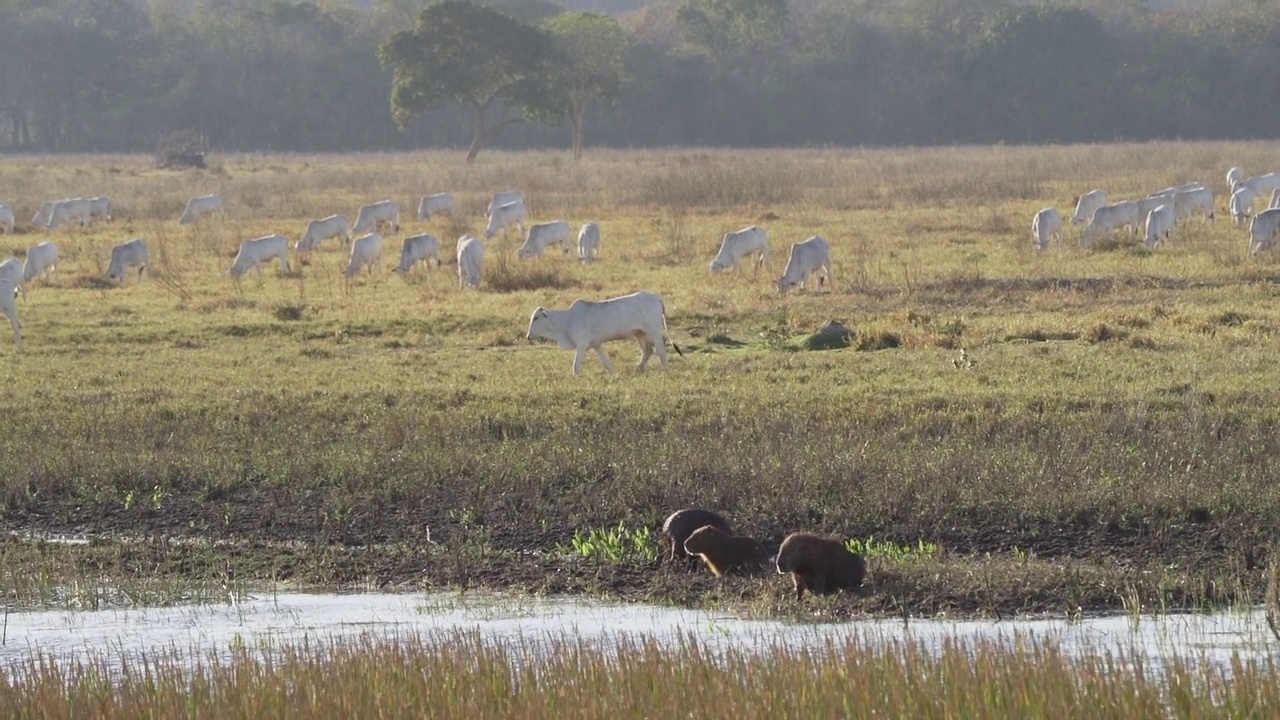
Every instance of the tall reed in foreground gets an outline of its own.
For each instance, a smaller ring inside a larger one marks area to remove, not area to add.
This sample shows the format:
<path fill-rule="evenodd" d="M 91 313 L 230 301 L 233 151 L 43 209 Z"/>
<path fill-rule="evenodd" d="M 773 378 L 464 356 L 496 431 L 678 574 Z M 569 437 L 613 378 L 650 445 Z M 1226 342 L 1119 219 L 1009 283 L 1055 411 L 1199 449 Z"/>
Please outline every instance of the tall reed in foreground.
<path fill-rule="evenodd" d="M 365 637 L 350 643 L 333 640 L 257 650 L 238 643 L 226 658 L 211 652 L 193 661 L 178 652 L 68 663 L 37 655 L 11 665 L 0 683 L 0 711 L 5 717 L 190 718 L 333 717 L 471 717 L 574 718 L 659 717 L 1038 718 L 1273 717 L 1280 708 L 1280 685 L 1274 665 L 1234 658 L 1228 667 L 1203 660 L 1173 659 L 1161 667 L 1148 666 L 1136 654 L 1103 652 L 1074 657 L 1052 642 L 1026 637 L 1010 642 L 948 640 L 936 651 L 917 641 L 878 643 L 850 637 L 807 648 L 718 648 L 689 634 L 674 642 L 623 638 L 609 650 L 581 640 L 530 640 L 498 645 L 471 631 L 395 638 Z"/>

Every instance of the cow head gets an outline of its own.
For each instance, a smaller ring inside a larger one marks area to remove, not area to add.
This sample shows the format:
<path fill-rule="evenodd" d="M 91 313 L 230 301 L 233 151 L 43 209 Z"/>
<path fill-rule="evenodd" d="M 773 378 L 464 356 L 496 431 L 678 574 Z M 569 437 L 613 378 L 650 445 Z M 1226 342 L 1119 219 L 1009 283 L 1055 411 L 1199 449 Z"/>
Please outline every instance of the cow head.
<path fill-rule="evenodd" d="M 530 343 L 538 339 L 551 339 L 550 330 L 551 321 L 544 307 L 539 306 L 533 311 L 528 329 L 526 340 Z"/>
<path fill-rule="evenodd" d="M 800 281 L 792 279 L 788 279 L 785 275 L 777 278 L 776 285 L 781 295 L 786 295 L 788 291 L 800 285 Z"/>

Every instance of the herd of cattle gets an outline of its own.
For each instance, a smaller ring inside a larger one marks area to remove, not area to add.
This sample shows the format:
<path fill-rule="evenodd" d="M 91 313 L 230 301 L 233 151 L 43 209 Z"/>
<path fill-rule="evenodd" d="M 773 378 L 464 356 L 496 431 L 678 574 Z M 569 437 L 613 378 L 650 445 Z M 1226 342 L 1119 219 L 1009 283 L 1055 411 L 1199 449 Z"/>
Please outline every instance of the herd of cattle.
<path fill-rule="evenodd" d="M 551 340 L 575 352 L 574 373 L 580 372 L 586 354 L 594 350 L 606 370 L 614 370 L 600 345 L 611 340 L 634 338 L 642 349 L 641 368 L 655 352 L 663 365 L 667 364 L 665 310 L 660 296 L 639 292 L 601 301 L 577 300 L 566 310 L 534 309 L 526 337 Z M 1167 240 L 1178 224 L 1199 214 L 1208 222 L 1215 218 L 1214 190 L 1199 182 L 1165 188 L 1140 199 L 1110 203 L 1100 188 L 1079 196 L 1070 225 L 1084 225 L 1078 243 L 1085 247 L 1106 234 L 1124 229 L 1132 236 L 1142 230 L 1147 245 L 1153 247 Z M 370 273 L 381 266 L 384 227 L 400 232 L 400 208 L 395 200 L 383 200 L 360 207 L 354 225 L 341 213 L 310 221 L 293 249 L 300 259 L 319 249 L 326 240 L 337 239 L 350 245 L 344 274 L 349 280 L 367 268 Z M 1242 168 L 1234 167 L 1226 174 L 1231 191 L 1228 207 L 1236 225 L 1249 224 L 1250 249 L 1255 253 L 1268 248 L 1280 230 L 1280 172 L 1245 178 Z M 524 239 L 516 254 L 522 261 L 537 257 L 554 245 L 568 253 L 574 236 L 570 224 L 561 220 L 526 225 L 530 214 L 523 194 L 515 190 L 495 193 L 486 209 L 485 242 L 515 226 Z M 27 249 L 25 264 L 14 256 L 0 263 L 0 310 L 9 320 L 20 348 L 23 342 L 15 298 L 35 279 L 57 270 L 58 248 L 47 240 Z M 775 285 L 781 294 L 806 286 L 815 276 L 820 284 L 830 280 L 830 245 L 817 235 L 791 245 L 788 263 Z M 87 226 L 112 219 L 110 199 L 98 197 L 45 201 L 32 219 L 32 227 L 49 230 L 68 225 Z M 765 228 L 753 225 L 725 234 L 709 268 L 712 274 L 736 269 L 744 259 L 757 271 L 768 262 L 769 240 Z M 243 240 L 228 272 L 234 280 L 276 259 L 285 274 L 290 271 L 288 239 L 281 234 Z M 121 282 L 135 268 L 140 278 L 151 262 L 147 241 L 136 238 L 112 248 L 106 275 L 111 282 Z M 485 248 L 479 237 L 465 233 L 456 242 L 457 271 L 461 288 L 480 288 Z M 420 233 L 403 238 L 396 272 L 408 273 L 419 263 L 439 262 L 440 242 L 434 234 Z M 1058 209 L 1049 206 L 1036 214 L 1031 226 L 1036 247 L 1047 251 L 1053 238 L 1065 239 L 1064 223 Z M 191 198 L 178 221 L 186 226 L 223 209 L 222 198 L 217 194 Z M 576 236 L 579 261 L 586 263 L 599 259 L 601 240 L 599 225 L 584 223 Z M 424 221 L 442 213 L 453 217 L 456 203 L 448 192 L 422 196 L 415 216 Z M 0 203 L 0 230 L 13 234 L 15 227 L 13 208 Z M 1255 213 L 1255 204 L 1270 193 L 1269 207 Z"/>
<path fill-rule="evenodd" d="M 600 345 L 611 340 L 634 338 L 642 350 L 641 369 L 655 352 L 664 367 L 667 363 L 665 311 L 661 297 L 644 291 L 600 301 L 577 300 L 565 311 L 536 308 L 529 323 L 528 339 L 548 339 L 575 351 L 574 374 L 580 372 L 585 355 L 593 349 L 606 369 L 614 370 Z M 383 200 L 360 207 L 354 225 L 341 213 L 310 221 L 293 248 L 300 259 L 319 249 L 325 240 L 337 239 L 350 245 L 344 276 L 352 279 L 362 270 L 380 268 L 384 242 L 380 230 L 400 231 L 400 210 L 396 200 Z M 495 193 L 485 211 L 485 241 L 515 226 L 525 239 L 516 252 L 520 260 L 530 260 L 555 245 L 568 254 L 573 237 L 572 226 L 561 220 L 526 225 L 529 215 L 523 194 L 515 190 Z M 9 320 L 20 348 L 23 340 L 15 298 L 36 278 L 56 271 L 59 250 L 48 240 L 28 249 L 25 264 L 13 257 L 0 264 L 0 310 Z M 814 275 L 822 285 L 830 279 L 830 246 L 817 235 L 792 245 L 788 262 L 776 285 L 781 294 L 806 285 Z M 75 198 L 46 202 L 32 219 L 33 228 L 53 229 L 73 225 L 87 227 L 97 221 L 111 221 L 110 200 L 101 197 L 91 199 Z M 757 271 L 767 263 L 769 250 L 767 231 L 754 225 L 724 235 L 710 268 L 712 274 L 735 269 L 746 258 Z M 276 259 L 283 273 L 290 272 L 288 239 L 281 234 L 243 240 L 228 272 L 234 280 Z M 123 282 L 131 270 L 137 269 L 139 281 L 152 262 L 146 240 L 136 238 L 112 247 L 106 275 L 111 283 Z M 485 247 L 475 235 L 463 234 L 456 243 L 457 271 L 461 288 L 480 288 Z M 396 272 L 407 273 L 419 263 L 434 260 L 439 267 L 440 240 L 429 232 L 404 237 Z M 222 197 L 215 194 L 189 199 L 178 223 L 187 226 L 210 214 L 224 211 Z M 585 264 L 599 259 L 601 237 L 599 225 L 590 222 L 582 225 L 576 236 L 578 259 Z M 442 212 L 452 217 L 456 206 L 449 192 L 423 196 L 417 207 L 417 219 L 425 221 Z M 14 214 L 11 207 L 0 203 L 0 229 L 14 233 Z"/>
<path fill-rule="evenodd" d="M 1203 183 L 1194 182 L 1159 190 L 1143 198 L 1110 203 L 1104 190 L 1095 189 L 1077 198 L 1075 214 L 1068 220 L 1072 226 L 1086 224 L 1079 238 L 1079 246 L 1085 247 L 1106 234 L 1125 229 L 1131 237 L 1140 232 L 1146 245 L 1153 248 L 1169 239 L 1177 224 L 1200 214 L 1207 222 L 1215 219 L 1215 192 Z M 1227 207 L 1236 226 L 1249 225 L 1250 251 L 1255 254 L 1270 247 L 1280 228 L 1280 172 L 1245 178 L 1242 167 L 1231 167 L 1226 176 L 1230 192 Z M 1033 239 L 1038 249 L 1047 250 L 1052 240 L 1064 241 L 1065 232 L 1061 215 L 1055 207 L 1046 207 L 1035 215 L 1032 222 Z M 1268 208 L 1255 213 L 1257 201 L 1266 197 L 1270 193 Z"/>

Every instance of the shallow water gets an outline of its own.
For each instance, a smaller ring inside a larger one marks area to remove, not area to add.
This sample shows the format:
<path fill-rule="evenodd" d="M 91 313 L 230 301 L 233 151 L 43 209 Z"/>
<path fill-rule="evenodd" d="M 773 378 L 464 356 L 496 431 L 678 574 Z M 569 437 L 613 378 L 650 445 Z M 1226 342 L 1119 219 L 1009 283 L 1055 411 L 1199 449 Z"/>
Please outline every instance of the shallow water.
<path fill-rule="evenodd" d="M 1261 609 L 1209 614 L 1095 618 L 1074 623 L 1063 620 L 988 621 L 861 621 L 838 624 L 800 624 L 776 621 L 743 620 L 719 613 L 642 605 L 616 605 L 580 600 L 482 594 L 337 594 L 265 593 L 227 604 L 91 611 L 38 611 L 7 614 L 0 655 L 6 668 L 38 653 L 55 658 L 120 658 L 161 651 L 226 656 L 233 644 L 276 647 L 306 640 L 327 640 L 371 634 L 389 636 L 457 630 L 477 630 L 488 640 L 534 643 L 566 638 L 609 646 L 624 637 L 665 640 L 694 636 L 711 648 L 734 648 L 765 652 L 772 647 L 818 647 L 851 635 L 872 641 L 914 640 L 936 648 L 946 640 L 1052 640 L 1069 653 L 1135 653 L 1155 668 L 1173 656 L 1207 659 L 1228 668 L 1233 655 L 1247 661 L 1272 663 L 1280 659 L 1280 644 L 1271 636 Z"/>

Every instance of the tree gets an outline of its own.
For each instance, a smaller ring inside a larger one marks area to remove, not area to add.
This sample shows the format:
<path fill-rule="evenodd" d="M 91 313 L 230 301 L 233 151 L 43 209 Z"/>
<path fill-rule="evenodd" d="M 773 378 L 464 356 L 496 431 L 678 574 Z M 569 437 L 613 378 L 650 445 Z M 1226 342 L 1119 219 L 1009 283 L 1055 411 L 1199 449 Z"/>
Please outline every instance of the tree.
<path fill-rule="evenodd" d="M 552 80 L 554 88 L 566 98 L 570 108 L 574 160 L 580 159 L 583 146 L 584 117 L 587 105 L 594 99 L 617 100 L 625 76 L 624 59 L 627 43 L 626 35 L 617 21 L 613 18 L 602 14 L 585 12 L 567 12 L 546 21 L 543 26 L 551 35 L 556 45 L 568 60 Z"/>
<path fill-rule="evenodd" d="M 787 25 L 788 11 L 786 0 L 686 0 L 679 8 L 676 21 L 685 40 L 705 50 L 721 63 L 738 54 L 756 55 L 780 38 Z"/>
<path fill-rule="evenodd" d="M 391 102 L 395 122 L 403 129 L 414 112 L 438 108 L 449 101 L 468 105 L 474 112 L 474 134 L 465 162 L 472 163 L 487 139 L 500 129 L 525 119 L 562 120 L 565 111 L 546 82 L 564 63 L 548 34 L 496 11 L 460 0 L 447 0 L 422 10 L 414 30 L 394 33 L 379 49 L 379 62 L 394 69 Z M 524 117 L 509 117 L 491 125 L 486 124 L 487 113 L 494 108 L 505 111 L 508 104 L 520 108 Z"/>

